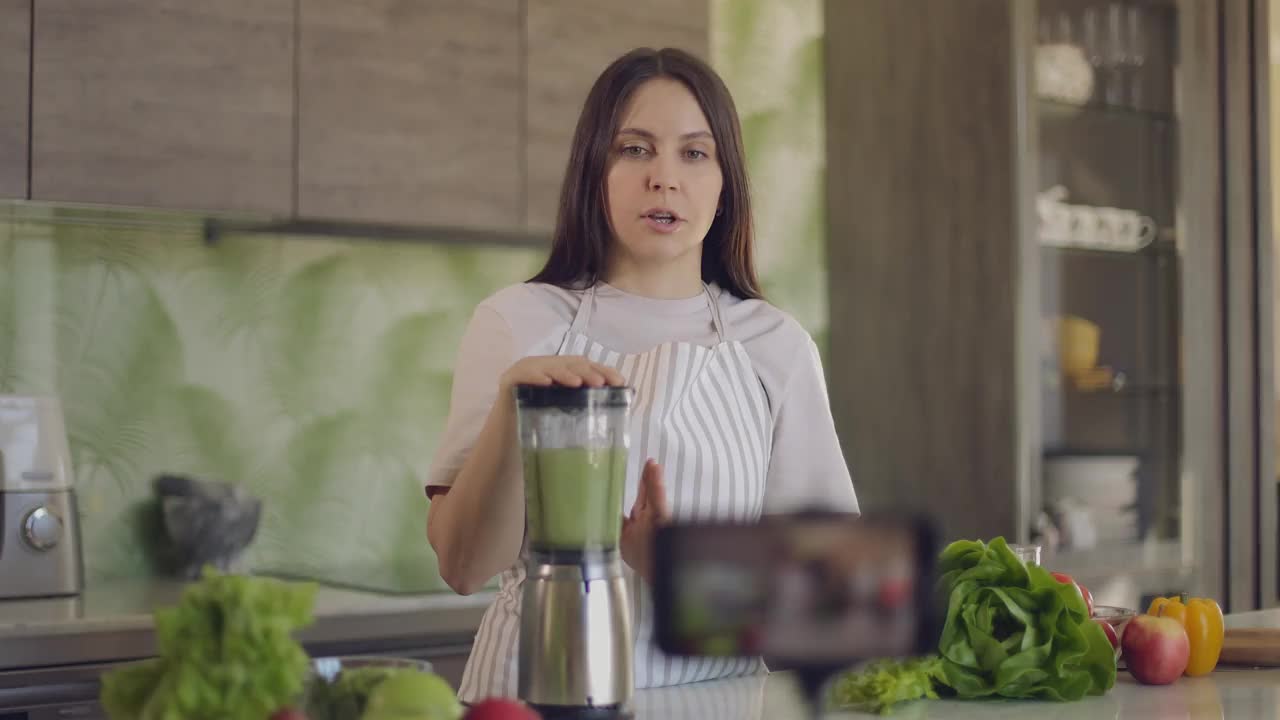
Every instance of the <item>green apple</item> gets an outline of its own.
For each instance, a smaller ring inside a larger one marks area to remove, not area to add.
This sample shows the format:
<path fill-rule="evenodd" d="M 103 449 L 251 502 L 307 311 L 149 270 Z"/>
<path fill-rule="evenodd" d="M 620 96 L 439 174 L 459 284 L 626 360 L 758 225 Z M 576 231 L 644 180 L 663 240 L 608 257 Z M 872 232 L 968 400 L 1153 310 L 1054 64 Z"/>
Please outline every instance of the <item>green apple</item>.
<path fill-rule="evenodd" d="M 362 720 L 459 720 L 463 714 L 463 709 L 452 688 L 439 676 L 431 673 L 413 672 L 396 673 L 375 687 L 369 698 Z"/>

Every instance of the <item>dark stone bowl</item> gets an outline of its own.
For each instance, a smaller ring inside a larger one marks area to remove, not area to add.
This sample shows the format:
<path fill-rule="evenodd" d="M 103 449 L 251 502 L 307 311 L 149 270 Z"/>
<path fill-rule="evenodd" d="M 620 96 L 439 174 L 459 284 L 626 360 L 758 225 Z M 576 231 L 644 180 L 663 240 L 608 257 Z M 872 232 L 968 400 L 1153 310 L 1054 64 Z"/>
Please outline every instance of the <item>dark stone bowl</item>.
<path fill-rule="evenodd" d="M 235 571 L 234 564 L 255 537 L 261 517 L 262 502 L 239 486 L 224 482 L 173 475 L 161 475 L 154 480 L 154 488 L 166 545 L 162 564 L 171 573 L 190 580 L 198 579 L 204 567 L 210 565 L 225 573 Z"/>

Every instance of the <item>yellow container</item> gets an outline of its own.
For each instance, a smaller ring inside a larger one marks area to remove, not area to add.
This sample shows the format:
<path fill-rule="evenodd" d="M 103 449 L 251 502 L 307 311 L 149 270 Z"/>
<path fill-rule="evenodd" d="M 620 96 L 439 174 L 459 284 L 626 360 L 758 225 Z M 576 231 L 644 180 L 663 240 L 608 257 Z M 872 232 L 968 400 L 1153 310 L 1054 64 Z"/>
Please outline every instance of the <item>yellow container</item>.
<path fill-rule="evenodd" d="M 1060 368 L 1065 375 L 1071 376 L 1083 374 L 1095 368 L 1098 360 L 1100 343 L 1100 329 L 1098 325 L 1080 316 L 1067 315 L 1058 318 L 1058 354 Z"/>

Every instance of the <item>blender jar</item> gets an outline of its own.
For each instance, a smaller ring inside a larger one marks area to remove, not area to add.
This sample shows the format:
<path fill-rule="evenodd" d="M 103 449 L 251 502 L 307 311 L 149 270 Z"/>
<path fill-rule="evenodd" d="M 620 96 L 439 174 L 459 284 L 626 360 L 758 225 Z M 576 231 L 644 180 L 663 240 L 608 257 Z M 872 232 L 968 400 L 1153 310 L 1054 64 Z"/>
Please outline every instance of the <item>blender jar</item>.
<path fill-rule="evenodd" d="M 527 535 L 530 551 L 536 554 L 615 551 L 619 542 L 629 442 L 628 424 L 633 388 L 610 387 L 520 386 L 516 388 L 519 432 L 522 452 L 526 501 Z"/>

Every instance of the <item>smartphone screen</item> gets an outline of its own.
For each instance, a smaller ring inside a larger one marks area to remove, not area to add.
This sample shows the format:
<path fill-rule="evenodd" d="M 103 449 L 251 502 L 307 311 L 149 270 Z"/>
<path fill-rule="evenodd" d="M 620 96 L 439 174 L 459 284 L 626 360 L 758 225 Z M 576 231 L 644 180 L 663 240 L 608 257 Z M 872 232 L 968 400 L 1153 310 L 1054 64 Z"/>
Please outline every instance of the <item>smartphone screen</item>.
<path fill-rule="evenodd" d="M 654 582 L 655 632 L 660 649 L 671 655 L 702 656 L 768 656 L 792 665 L 845 663 L 870 658 L 914 655 L 936 649 L 938 623 L 932 608 L 933 562 L 937 549 L 930 523 L 918 517 L 875 517 L 808 513 L 769 517 L 752 524 L 686 524 L 663 526 L 657 533 Z"/>

